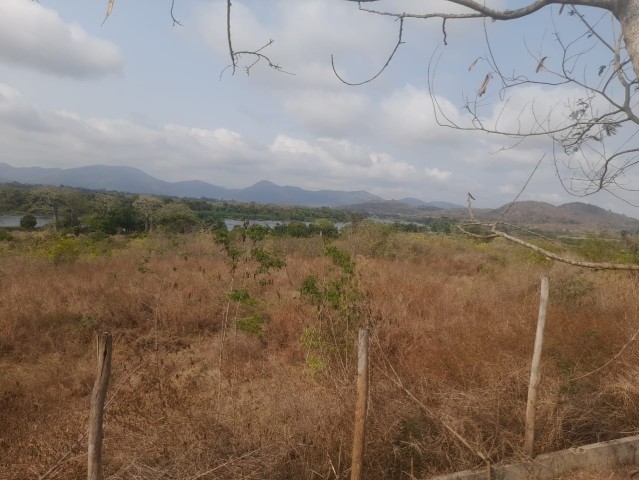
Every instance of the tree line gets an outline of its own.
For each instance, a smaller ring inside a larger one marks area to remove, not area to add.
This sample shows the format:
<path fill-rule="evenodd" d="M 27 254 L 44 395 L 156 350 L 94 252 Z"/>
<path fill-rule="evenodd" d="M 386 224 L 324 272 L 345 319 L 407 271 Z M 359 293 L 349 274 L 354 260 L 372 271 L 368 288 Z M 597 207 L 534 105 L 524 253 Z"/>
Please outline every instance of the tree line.
<path fill-rule="evenodd" d="M 0 214 L 23 215 L 21 226 L 26 229 L 35 229 L 37 222 L 35 214 L 52 217 L 51 227 L 56 231 L 67 230 L 77 233 L 96 231 L 107 234 L 145 232 L 157 230 L 184 233 L 199 228 L 225 228 L 224 219 L 229 218 L 241 220 L 273 220 L 291 223 L 291 231 L 296 236 L 304 236 L 321 232 L 332 236 L 335 222 L 360 221 L 364 216 L 336 209 L 280 206 L 198 199 L 178 199 L 173 197 L 113 192 L 102 192 L 76 188 L 47 186 L 32 186 L 17 184 L 0 184 Z M 277 229 L 280 233 L 287 227 L 281 226 Z"/>
<path fill-rule="evenodd" d="M 177 233 L 184 233 L 199 229 L 226 230 L 225 219 L 248 220 L 267 220 L 283 222 L 271 228 L 264 226 L 258 227 L 276 235 L 302 237 L 318 235 L 328 238 L 336 237 L 339 233 L 336 224 L 358 224 L 367 218 L 365 214 L 326 207 L 308 207 L 264 205 L 253 202 L 248 203 L 190 198 L 181 199 L 173 197 L 98 191 L 60 186 L 32 186 L 13 183 L 0 185 L 0 214 L 22 216 L 20 226 L 27 230 L 35 229 L 37 224 L 36 214 L 51 217 L 51 228 L 55 231 L 66 231 L 74 233 L 100 232 L 106 234 L 148 232 L 159 230 Z M 456 221 L 444 218 L 424 218 L 419 224 L 396 222 L 390 227 L 398 231 L 451 233 Z"/>

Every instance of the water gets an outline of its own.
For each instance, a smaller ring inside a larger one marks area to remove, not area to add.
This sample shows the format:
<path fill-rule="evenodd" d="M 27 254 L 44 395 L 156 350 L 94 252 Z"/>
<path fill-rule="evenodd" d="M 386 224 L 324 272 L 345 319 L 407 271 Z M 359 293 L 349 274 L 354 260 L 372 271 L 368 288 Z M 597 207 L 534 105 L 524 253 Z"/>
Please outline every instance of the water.
<path fill-rule="evenodd" d="M 21 215 L 0 215 L 0 227 L 18 227 L 20 223 Z M 269 228 L 273 228 L 278 225 L 290 223 L 286 221 L 270 220 L 250 220 L 250 224 L 255 224 L 268 226 Z M 241 226 L 245 223 L 241 220 L 229 219 L 224 219 L 224 221 L 228 230 L 232 230 L 236 226 Z M 43 216 L 36 216 L 37 222 L 37 227 L 41 227 L 52 222 L 53 222 L 53 217 Z M 343 228 L 348 223 L 339 223 L 339 222 L 334 225 L 339 229 Z M 308 225 L 313 222 L 302 222 Z"/>
<path fill-rule="evenodd" d="M 21 215 L 0 215 L 0 227 L 18 227 L 20 224 Z M 53 222 L 53 217 L 43 216 L 36 216 L 37 222 L 37 227 L 41 227 L 52 222 Z"/>
<path fill-rule="evenodd" d="M 250 220 L 250 225 L 262 225 L 266 226 L 270 228 L 274 228 L 275 226 L 288 223 L 284 221 L 264 220 Z M 225 224 L 228 230 L 232 230 L 235 226 L 243 226 L 244 221 L 240 220 L 230 219 L 224 219 Z"/>
<path fill-rule="evenodd" d="M 250 225 L 263 225 L 268 227 L 272 229 L 273 228 L 278 225 L 285 225 L 292 222 L 288 221 L 269 220 L 250 220 Z M 232 230 L 236 226 L 242 226 L 245 222 L 241 220 L 229 219 L 224 219 L 225 224 L 228 230 Z M 343 222 L 336 222 L 334 224 L 337 229 L 340 230 L 348 224 Z M 307 225 L 314 223 L 312 222 L 301 222 Z"/>

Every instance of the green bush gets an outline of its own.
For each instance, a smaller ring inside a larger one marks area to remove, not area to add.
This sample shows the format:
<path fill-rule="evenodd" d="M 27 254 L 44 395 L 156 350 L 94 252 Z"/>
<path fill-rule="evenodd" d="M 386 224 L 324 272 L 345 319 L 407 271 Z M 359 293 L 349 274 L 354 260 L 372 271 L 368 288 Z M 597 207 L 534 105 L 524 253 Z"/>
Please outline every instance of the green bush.
<path fill-rule="evenodd" d="M 23 216 L 20 220 L 20 227 L 26 230 L 34 230 L 37 225 L 37 220 L 35 216 L 30 214 L 28 214 Z"/>
<path fill-rule="evenodd" d="M 349 253 L 335 246 L 330 246 L 326 248 L 326 256 L 330 257 L 334 264 L 339 267 L 347 274 L 353 274 L 354 270 L 354 263 L 351 258 Z"/>

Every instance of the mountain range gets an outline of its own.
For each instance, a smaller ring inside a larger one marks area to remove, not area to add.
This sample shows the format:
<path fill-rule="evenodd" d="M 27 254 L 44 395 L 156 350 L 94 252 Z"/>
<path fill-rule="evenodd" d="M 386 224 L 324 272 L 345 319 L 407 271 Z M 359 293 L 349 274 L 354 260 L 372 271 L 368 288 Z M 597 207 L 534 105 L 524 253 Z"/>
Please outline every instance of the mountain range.
<path fill-rule="evenodd" d="M 78 188 L 196 198 L 201 198 L 283 205 L 340 207 L 374 216 L 406 221 L 419 221 L 427 217 L 446 217 L 461 220 L 468 220 L 468 210 L 463 206 L 447 202 L 435 201 L 428 202 L 410 197 L 397 200 L 387 200 L 365 191 L 348 191 L 328 190 L 312 191 L 293 186 L 280 186 L 265 180 L 243 189 L 230 189 L 197 180 L 174 182 L 160 180 L 136 168 L 124 166 L 94 165 L 69 169 L 32 167 L 16 167 L 0 162 L 0 183 L 16 182 L 33 185 L 61 185 Z M 522 201 L 512 206 L 502 221 L 509 223 L 528 226 L 548 231 L 583 231 L 620 230 L 639 231 L 639 220 L 609 211 L 594 205 L 578 202 L 569 203 L 557 206 L 542 202 Z M 494 209 L 472 209 L 476 220 L 489 222 L 498 219 L 507 205 Z"/>
<path fill-rule="evenodd" d="M 14 182 L 37 185 L 61 185 L 80 188 L 182 197 L 220 199 L 269 204 L 309 206 L 340 206 L 370 202 L 383 201 L 381 197 L 365 191 L 349 191 L 327 190 L 312 191 L 293 186 L 280 186 L 265 180 L 243 189 L 230 189 L 197 180 L 174 182 L 160 180 L 136 168 L 123 166 L 94 165 L 67 169 L 35 167 L 16 167 L 0 162 L 0 182 Z M 399 201 L 408 205 L 429 206 L 438 209 L 460 207 L 446 202 L 426 202 L 413 198 L 407 198 Z"/>

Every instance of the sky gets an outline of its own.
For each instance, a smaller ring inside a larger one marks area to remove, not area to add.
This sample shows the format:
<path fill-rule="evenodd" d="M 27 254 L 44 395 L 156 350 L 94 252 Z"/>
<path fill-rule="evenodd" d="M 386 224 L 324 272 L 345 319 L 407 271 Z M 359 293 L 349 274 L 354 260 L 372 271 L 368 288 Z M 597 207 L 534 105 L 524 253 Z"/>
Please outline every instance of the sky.
<path fill-rule="evenodd" d="M 567 40 L 582 34 L 585 28 L 574 16 L 558 15 L 557 7 L 548 8 L 527 19 L 514 22 L 448 21 L 444 46 L 441 20 L 406 20 L 403 41 L 390 65 L 376 80 L 361 86 L 345 86 L 331 70 L 331 54 L 340 75 L 351 83 L 367 79 L 381 68 L 398 39 L 398 22 L 391 18 L 359 11 L 356 3 L 339 0 L 235 0 L 232 9 L 232 37 L 235 51 L 258 49 L 273 40 L 262 52 L 284 71 L 276 71 L 260 61 L 247 74 L 242 67 L 252 62 L 246 55 L 234 75 L 230 67 L 226 26 L 226 2 L 214 0 L 175 0 L 174 15 L 183 25 L 172 25 L 169 0 L 115 1 L 113 12 L 103 26 L 107 0 L 0 0 L 0 160 L 14 166 L 71 167 L 98 164 L 133 166 L 167 182 L 196 179 L 231 188 L 243 188 L 263 179 L 309 189 L 365 190 L 388 199 L 410 197 L 464 204 L 469 191 L 476 198 L 475 207 L 496 207 L 512 201 L 542 157 L 542 161 L 520 199 L 545 201 L 556 204 L 580 200 L 562 189 L 552 153 L 558 151 L 549 137 L 537 136 L 520 143 L 508 138 L 439 126 L 442 112 L 457 125 L 472 125 L 464 106 L 467 98 L 474 99 L 490 67 L 482 58 L 469 70 L 474 60 L 492 53 L 503 71 L 522 73 L 543 83 L 550 73 L 534 73 L 540 58 L 547 56 L 546 64 L 550 70 L 561 59 L 553 27 Z M 584 93 L 573 86 L 524 85 L 504 97 L 493 79 L 480 103 L 481 121 L 504 128 L 535 128 L 535 117 L 561 123 L 571 102 Z M 463 12 L 463 8 L 438 0 L 383 1 L 374 3 L 381 10 L 424 12 L 425 6 Z M 584 200 L 638 218 L 639 209 L 604 192 Z M 513 8 L 523 1 L 491 0 L 488 6 Z M 610 30 L 610 20 L 586 9 L 584 13 Z M 595 48 L 588 66 L 608 62 Z M 624 199 L 639 205 L 637 193 L 623 192 Z M 626 130 L 617 142 L 634 141 L 633 132 Z M 441 110 L 437 118 L 434 100 Z"/>

